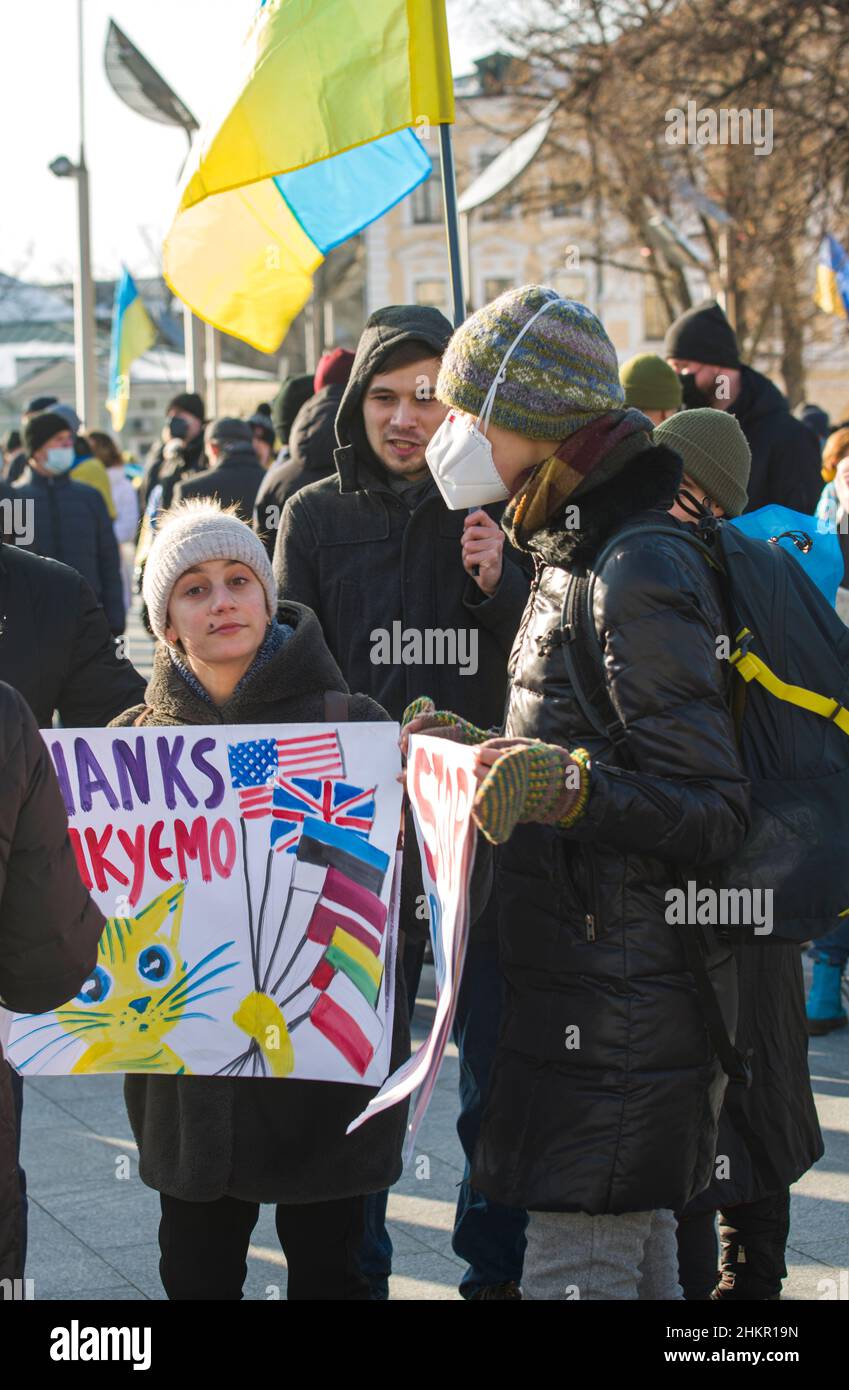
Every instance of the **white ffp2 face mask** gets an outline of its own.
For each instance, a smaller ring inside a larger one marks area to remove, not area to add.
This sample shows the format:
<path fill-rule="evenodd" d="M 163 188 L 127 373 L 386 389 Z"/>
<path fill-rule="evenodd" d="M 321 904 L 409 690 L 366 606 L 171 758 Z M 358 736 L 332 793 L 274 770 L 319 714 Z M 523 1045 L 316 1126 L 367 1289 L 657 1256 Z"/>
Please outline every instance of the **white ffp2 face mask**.
<path fill-rule="evenodd" d="M 426 451 L 426 459 L 438 488 L 448 508 L 454 510 L 468 509 L 505 500 L 509 497 L 509 491 L 495 468 L 490 442 L 471 419 L 452 410 L 448 414 L 428 444 Z"/>
<path fill-rule="evenodd" d="M 507 351 L 486 396 L 480 416 L 475 423 L 461 413 L 451 410 L 426 447 L 426 460 L 439 490 L 448 508 L 454 510 L 469 509 L 506 500 L 511 496 L 495 465 L 491 444 L 486 435 L 498 387 L 506 378 L 506 366 L 513 352 L 536 319 L 562 299 L 557 296 L 548 299 L 523 327 Z"/>

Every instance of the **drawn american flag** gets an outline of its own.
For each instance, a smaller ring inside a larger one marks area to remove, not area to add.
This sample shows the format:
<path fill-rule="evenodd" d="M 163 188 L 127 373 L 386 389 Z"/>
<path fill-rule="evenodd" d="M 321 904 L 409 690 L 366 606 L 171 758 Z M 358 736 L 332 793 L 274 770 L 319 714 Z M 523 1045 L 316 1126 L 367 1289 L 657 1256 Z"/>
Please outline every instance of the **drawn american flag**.
<path fill-rule="evenodd" d="M 273 790 L 270 845 L 278 850 L 295 854 L 306 819 L 315 819 L 347 829 L 367 840 L 375 818 L 375 788 L 365 789 L 334 779 L 286 778 L 278 777 Z"/>
<path fill-rule="evenodd" d="M 344 777 L 344 767 L 338 734 L 331 732 L 286 739 L 265 739 L 251 740 L 227 746 L 232 788 L 238 792 L 240 812 L 245 821 L 272 815 L 274 786 L 281 784 L 279 780 L 294 777 Z"/>

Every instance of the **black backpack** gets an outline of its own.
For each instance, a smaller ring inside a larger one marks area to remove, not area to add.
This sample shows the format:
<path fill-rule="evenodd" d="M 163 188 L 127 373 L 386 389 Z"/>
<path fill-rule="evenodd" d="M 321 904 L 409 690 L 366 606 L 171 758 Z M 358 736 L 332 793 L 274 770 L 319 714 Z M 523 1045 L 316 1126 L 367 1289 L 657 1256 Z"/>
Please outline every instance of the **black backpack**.
<path fill-rule="evenodd" d="M 792 555 L 777 543 L 752 539 L 727 523 L 712 517 L 700 521 L 698 533 L 655 523 L 638 524 L 617 533 L 599 553 L 588 578 L 572 580 L 564 604 L 564 653 L 577 700 L 593 727 L 611 741 L 628 762 L 624 729 L 607 697 L 601 650 L 593 619 L 593 585 L 609 554 L 627 537 L 636 534 L 669 535 L 696 548 L 715 571 L 731 630 L 732 707 L 743 764 L 751 782 L 751 826 L 743 847 L 733 859 L 711 868 L 715 886 L 772 890 L 774 935 L 800 943 L 832 931 L 849 908 L 849 630 Z"/>
<path fill-rule="evenodd" d="M 614 746 L 625 765 L 630 767 L 625 730 L 608 697 L 601 649 L 593 617 L 593 585 L 609 554 L 627 537 L 638 533 L 668 535 L 697 549 L 716 574 L 731 629 L 732 709 L 742 760 L 751 782 L 751 824 L 745 843 L 733 859 L 710 867 L 710 883 L 717 888 L 772 890 L 773 937 L 800 944 L 830 932 L 849 911 L 849 631 L 798 562 L 773 537 L 767 542 L 751 538 L 711 515 L 700 520 L 698 533 L 647 521 L 621 531 L 598 553 L 589 577 L 572 579 L 564 601 L 562 650 L 575 696 L 591 726 Z M 750 1064 L 733 1045 L 704 960 L 713 943 L 710 929 L 683 932 L 682 942 L 716 1052 L 730 1079 L 749 1085 Z M 794 544 L 805 545 L 810 538 L 792 533 Z"/>

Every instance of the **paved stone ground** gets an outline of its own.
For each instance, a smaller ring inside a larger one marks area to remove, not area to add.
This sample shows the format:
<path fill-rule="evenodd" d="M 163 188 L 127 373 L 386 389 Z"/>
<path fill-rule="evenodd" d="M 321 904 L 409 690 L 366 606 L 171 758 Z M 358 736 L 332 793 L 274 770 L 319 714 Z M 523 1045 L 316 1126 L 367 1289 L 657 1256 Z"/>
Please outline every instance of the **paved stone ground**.
<path fill-rule="evenodd" d="M 27 1275 L 34 1280 L 37 1299 L 161 1299 L 163 1295 L 158 1274 L 158 1196 L 139 1181 L 136 1154 L 122 1100 L 120 1077 L 37 1078 L 26 1082 L 23 1153 L 30 1191 L 30 1242 Z M 450 1240 L 458 1184 L 464 1167 L 456 1130 L 458 1061 L 453 1046 L 448 1053 L 416 1148 L 429 1165 L 413 1164 L 390 1195 L 389 1224 L 396 1254 L 390 1295 L 394 1300 L 455 1299 L 463 1265 L 452 1252 Z M 811 1042 L 810 1067 L 826 1148 L 825 1157 L 794 1188 L 785 1298 L 815 1300 L 829 1295 L 828 1279 L 839 1289 L 840 1271 L 849 1268 L 849 1034 L 848 1030 Z M 286 1266 L 276 1238 L 272 1208 L 264 1207 L 251 1244 L 245 1294 L 249 1300 L 285 1296 Z M 425 969 L 417 1009 L 415 1034 L 422 1039 L 434 1009 L 433 972 Z M 141 669 L 146 665 L 149 647 L 135 619 L 130 628 L 130 655 Z M 429 1166 L 429 1176 L 417 1178 L 416 1167 Z"/>
<path fill-rule="evenodd" d="M 138 1179 L 136 1154 L 122 1100 L 120 1077 L 36 1078 L 26 1082 L 23 1155 L 30 1189 L 30 1248 L 27 1275 L 34 1279 L 37 1299 L 162 1299 L 158 1271 L 158 1197 Z M 457 1110 L 457 1058 L 453 1046 L 448 1054 L 417 1144 L 417 1155 L 427 1155 L 430 1177 L 417 1178 L 415 1161 L 389 1197 L 389 1225 L 395 1251 L 392 1300 L 455 1299 L 463 1266 L 452 1252 L 450 1241 L 457 1187 L 462 1175 L 462 1155 L 454 1127 Z M 849 1267 L 849 1031 L 811 1042 L 811 1072 L 826 1145 L 826 1156 L 794 1188 L 786 1299 L 819 1299 L 830 1291 L 819 1282 L 831 1278 L 839 1289 L 840 1270 Z M 276 1238 L 272 1207 L 264 1207 L 252 1240 L 245 1294 L 251 1300 L 285 1295 L 286 1266 Z M 433 972 L 425 970 L 417 1011 L 417 1035 L 422 1038 L 433 1009 Z"/>

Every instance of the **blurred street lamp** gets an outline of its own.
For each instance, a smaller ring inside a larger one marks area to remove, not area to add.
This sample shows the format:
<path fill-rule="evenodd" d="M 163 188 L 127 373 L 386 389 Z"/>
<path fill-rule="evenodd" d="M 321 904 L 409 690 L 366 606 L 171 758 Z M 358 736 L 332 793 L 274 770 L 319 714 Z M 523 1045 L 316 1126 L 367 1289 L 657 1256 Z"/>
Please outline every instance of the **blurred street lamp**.
<path fill-rule="evenodd" d="M 59 156 L 50 163 L 49 169 L 57 178 L 74 178 L 76 182 L 77 204 L 77 254 L 74 277 L 75 406 L 76 411 L 88 428 L 94 428 L 99 424 L 98 410 L 95 347 L 94 291 L 91 268 L 90 216 L 89 182 L 84 149 L 85 138 L 82 25 L 82 0 L 77 0 L 80 149 L 77 164 L 65 156 Z"/>

